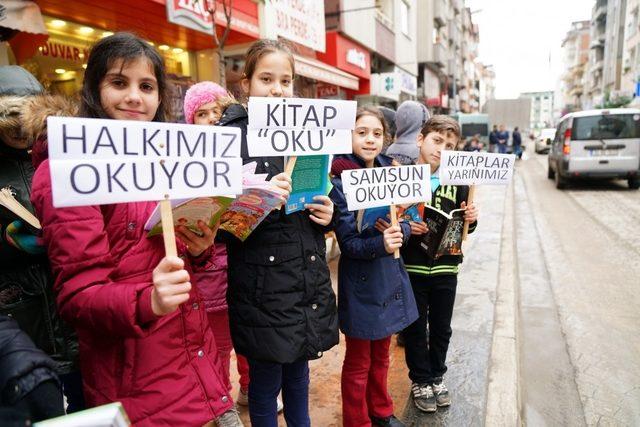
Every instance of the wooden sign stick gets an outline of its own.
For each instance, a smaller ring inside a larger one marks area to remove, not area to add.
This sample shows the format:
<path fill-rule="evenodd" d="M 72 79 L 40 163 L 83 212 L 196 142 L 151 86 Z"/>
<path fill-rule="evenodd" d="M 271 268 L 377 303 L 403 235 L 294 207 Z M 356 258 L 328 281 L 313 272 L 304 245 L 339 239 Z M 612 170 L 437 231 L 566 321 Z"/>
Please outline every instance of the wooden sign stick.
<path fill-rule="evenodd" d="M 393 205 L 390 205 L 390 214 L 391 224 L 392 226 L 396 226 L 398 225 L 397 212 L 395 204 L 391 204 Z M 397 248 L 394 252 L 394 259 L 396 259 L 400 258 L 400 252 Z"/>
<path fill-rule="evenodd" d="M 469 204 L 473 202 L 474 198 L 475 190 L 475 185 L 471 185 L 469 189 L 469 191 L 466 205 L 468 206 Z M 464 241 L 466 241 L 470 223 L 465 221 L 463 230 L 462 239 Z"/>
<path fill-rule="evenodd" d="M 161 219 L 163 234 L 166 256 L 177 256 L 177 252 L 176 241 L 172 211 L 170 200 L 167 199 L 160 201 Z"/>
<path fill-rule="evenodd" d="M 288 160 L 285 168 L 285 172 L 290 178 L 294 169 L 297 160 L 297 156 L 290 156 Z"/>

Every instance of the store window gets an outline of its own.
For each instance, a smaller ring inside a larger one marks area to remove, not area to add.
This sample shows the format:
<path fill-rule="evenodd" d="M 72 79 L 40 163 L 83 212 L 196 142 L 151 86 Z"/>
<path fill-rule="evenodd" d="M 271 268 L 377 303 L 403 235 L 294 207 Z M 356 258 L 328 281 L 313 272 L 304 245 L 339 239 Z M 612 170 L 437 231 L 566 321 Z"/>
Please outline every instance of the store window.
<path fill-rule="evenodd" d="M 87 59 L 92 45 L 97 41 L 114 33 L 106 30 L 67 21 L 47 16 L 43 16 L 50 37 L 45 45 L 40 47 L 36 55 L 21 65 L 33 74 L 49 92 L 72 96 L 76 96 L 81 88 Z M 170 80 L 180 81 L 188 78 L 191 74 L 190 53 L 176 46 L 159 45 L 151 41 L 147 42 L 156 48 L 164 60 Z"/>

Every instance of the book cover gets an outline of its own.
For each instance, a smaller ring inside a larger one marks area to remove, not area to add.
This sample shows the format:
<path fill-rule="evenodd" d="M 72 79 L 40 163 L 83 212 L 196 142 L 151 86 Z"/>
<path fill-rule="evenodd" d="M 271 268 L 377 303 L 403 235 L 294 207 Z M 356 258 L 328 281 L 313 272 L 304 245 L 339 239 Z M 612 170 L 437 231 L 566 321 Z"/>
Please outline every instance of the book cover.
<path fill-rule="evenodd" d="M 249 187 L 244 190 L 242 195 L 237 196 L 220 217 L 220 229 L 228 232 L 232 234 L 242 241 L 246 240 L 249 236 L 267 216 L 271 211 L 278 208 L 283 204 L 285 200 L 281 192 L 274 188 L 253 188 Z"/>
<path fill-rule="evenodd" d="M 287 202 L 285 209 L 286 214 L 304 210 L 304 204 L 309 203 L 313 203 L 313 197 L 319 195 L 324 195 L 328 194 L 329 180 L 329 155 L 316 155 L 314 156 L 301 156 L 297 158 L 295 166 L 291 176 L 292 182 L 292 191 Z"/>
<path fill-rule="evenodd" d="M 460 209 L 453 210 L 448 214 L 429 205 L 425 205 L 423 218 L 429 230 L 422 238 L 420 245 L 423 250 L 430 258 L 436 260 L 442 256 L 449 255 L 462 255 L 462 234 L 464 226 L 464 210 Z"/>
<path fill-rule="evenodd" d="M 234 198 L 221 196 L 171 201 L 174 221 L 174 228 L 182 224 L 198 235 L 203 235 L 198 226 L 198 221 L 202 221 L 207 224 L 210 228 L 213 228 L 226 208 L 233 202 Z M 149 230 L 148 236 L 152 236 L 162 234 L 162 229 L 160 207 L 158 204 L 145 225 L 145 229 Z"/>
<path fill-rule="evenodd" d="M 131 423 L 121 403 L 116 402 L 84 410 L 70 414 L 34 423 L 34 427 L 130 427 Z"/>
<path fill-rule="evenodd" d="M 383 207 L 378 207 L 359 210 L 357 216 L 357 229 L 360 233 L 367 229 L 375 227 L 375 225 L 378 219 L 382 219 L 390 223 L 390 206 L 381 206 Z"/>

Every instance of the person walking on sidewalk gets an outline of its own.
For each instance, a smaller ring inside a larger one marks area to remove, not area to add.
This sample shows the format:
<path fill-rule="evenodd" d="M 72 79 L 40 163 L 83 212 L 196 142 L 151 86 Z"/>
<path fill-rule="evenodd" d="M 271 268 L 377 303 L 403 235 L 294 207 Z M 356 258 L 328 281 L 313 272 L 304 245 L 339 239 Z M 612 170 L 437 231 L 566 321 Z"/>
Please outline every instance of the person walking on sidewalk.
<path fill-rule="evenodd" d="M 518 127 L 515 127 L 512 134 L 513 148 L 513 153 L 517 156 L 518 160 L 522 158 L 522 141 L 521 134 Z"/>
<path fill-rule="evenodd" d="M 451 322 L 456 292 L 459 265 L 462 261 L 462 255 L 456 256 L 446 255 L 436 259 L 431 259 L 421 247 L 422 236 L 430 231 L 424 222 L 409 222 L 412 235 L 408 244 L 402 248 L 402 256 L 408 272 L 419 312 L 419 318 L 403 331 L 405 343 L 405 357 L 412 383 L 411 393 L 414 404 L 420 410 L 426 412 L 435 412 L 438 406 L 449 406 L 451 402 L 449 392 L 443 380 L 444 375 L 447 370 L 446 356 L 452 331 Z M 470 223 L 469 231 L 473 232 L 476 226 L 478 211 L 473 203 L 466 203 L 469 190 L 468 186 L 440 185 L 438 174 L 442 150 L 453 150 L 460 138 L 460 128 L 457 122 L 448 116 L 438 115 L 433 117 L 425 124 L 417 138 L 417 144 L 420 149 L 418 164 L 430 164 L 432 172 L 431 183 L 432 196 L 431 205 L 447 213 L 455 209 L 466 209 L 464 219 Z"/>
<path fill-rule="evenodd" d="M 497 135 L 498 143 L 497 148 L 498 146 L 498 153 L 499 153 L 503 154 L 507 152 L 507 145 L 509 138 L 509 132 L 507 131 L 506 130 L 504 125 L 500 125 L 500 129 Z"/>
<path fill-rule="evenodd" d="M 394 259 L 393 252 L 407 242 L 410 235 L 410 226 L 406 223 L 386 228 L 382 233 L 376 227 L 370 227 L 361 232 L 357 226 L 356 212 L 349 211 L 340 176 L 343 170 L 391 166 L 392 159 L 381 154 L 386 126 L 381 112 L 373 107 L 358 108 L 355 128 L 352 135 L 353 154 L 336 156 L 331 169 L 333 189 L 330 194 L 338 212 L 335 230 L 342 254 L 340 258 L 338 270 L 338 305 L 340 328 L 345 335 L 346 351 L 342 373 L 342 393 L 343 423 L 344 427 L 379 426 L 404 426 L 394 415 L 393 403 L 387 389 L 387 377 L 389 365 L 389 349 L 392 335 L 412 323 L 418 315 L 408 276 L 401 259 Z"/>

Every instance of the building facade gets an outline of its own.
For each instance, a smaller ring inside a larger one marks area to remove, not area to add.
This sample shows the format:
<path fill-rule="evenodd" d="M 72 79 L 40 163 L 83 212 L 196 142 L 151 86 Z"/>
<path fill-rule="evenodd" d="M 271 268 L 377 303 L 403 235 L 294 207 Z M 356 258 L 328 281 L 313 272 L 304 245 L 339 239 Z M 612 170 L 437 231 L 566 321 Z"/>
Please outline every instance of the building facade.
<path fill-rule="evenodd" d="M 544 91 L 542 92 L 529 92 L 520 94 L 520 98 L 527 98 L 531 100 L 531 118 L 529 128 L 532 130 L 537 130 L 554 126 L 554 91 Z"/>
<path fill-rule="evenodd" d="M 590 47 L 590 21 L 578 21 L 572 23 L 570 29 L 562 43 L 563 59 L 563 67 L 564 71 L 561 77 L 561 81 L 559 97 L 562 103 L 562 114 L 582 108 L 583 96 L 585 91 L 584 84 L 584 78 L 588 63 Z"/>

